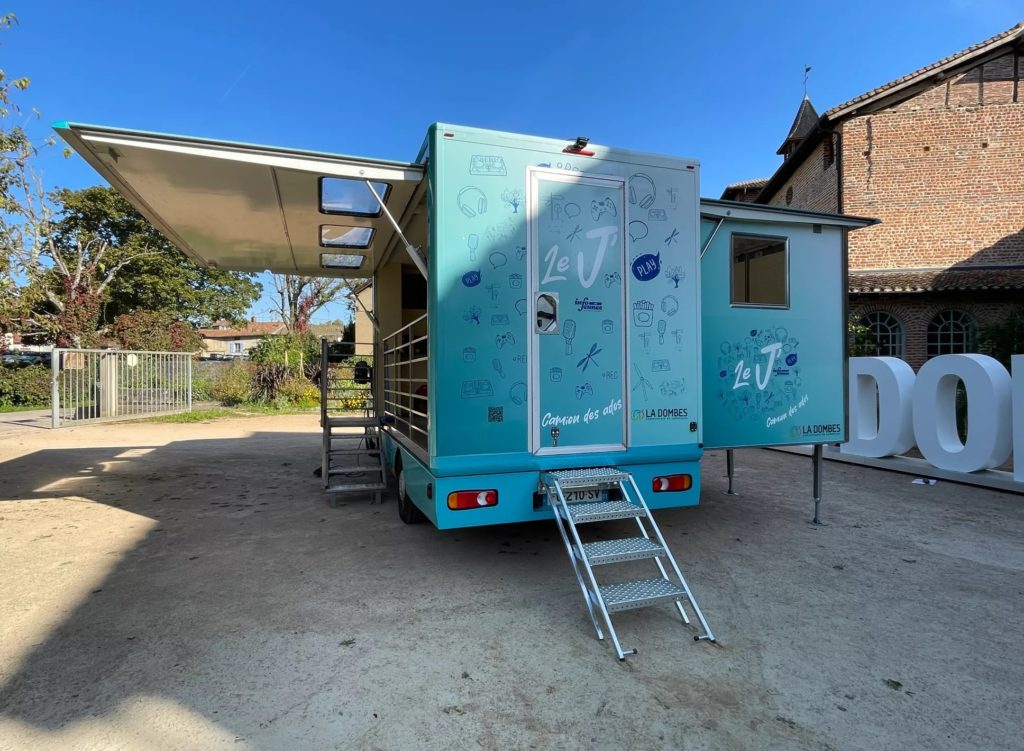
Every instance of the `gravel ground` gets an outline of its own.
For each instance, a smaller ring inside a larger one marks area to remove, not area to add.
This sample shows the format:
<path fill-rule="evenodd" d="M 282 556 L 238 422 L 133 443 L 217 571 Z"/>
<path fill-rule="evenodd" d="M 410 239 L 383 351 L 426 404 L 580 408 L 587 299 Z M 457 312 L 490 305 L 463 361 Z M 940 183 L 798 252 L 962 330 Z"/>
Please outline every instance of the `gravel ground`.
<path fill-rule="evenodd" d="M 357 498 L 330 509 L 313 474 L 320 448 L 315 416 L 298 415 L 184 424 L 123 423 L 52 431 L 22 426 L 0 434 L 0 749 L 444 749 L 597 748 L 662 749 L 1022 749 L 1024 508 L 1019 497 L 952 484 L 912 485 L 909 476 L 829 462 L 825 469 L 824 528 L 810 526 L 810 461 L 804 457 L 756 450 L 737 452 L 737 498 L 723 495 L 724 451 L 707 456 L 701 506 L 656 514 L 720 642 L 696 644 L 668 607 L 629 612 L 616 618 L 623 641 L 641 652 L 620 665 L 608 645 L 595 640 L 553 522 L 444 532 L 400 524 L 393 500 L 377 506 Z M 609 523 L 600 532 L 614 537 L 629 528 Z"/>

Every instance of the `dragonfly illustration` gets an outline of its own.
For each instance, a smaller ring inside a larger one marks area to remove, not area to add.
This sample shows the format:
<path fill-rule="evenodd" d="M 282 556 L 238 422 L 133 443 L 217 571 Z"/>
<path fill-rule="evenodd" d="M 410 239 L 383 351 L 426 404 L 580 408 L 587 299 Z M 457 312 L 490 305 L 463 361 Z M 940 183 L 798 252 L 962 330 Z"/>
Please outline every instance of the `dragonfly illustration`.
<path fill-rule="evenodd" d="M 598 347 L 597 343 L 593 343 L 587 354 L 577 363 L 577 367 L 582 368 L 583 373 L 591 363 L 597 366 L 596 355 L 602 352 L 602 348 Z"/>

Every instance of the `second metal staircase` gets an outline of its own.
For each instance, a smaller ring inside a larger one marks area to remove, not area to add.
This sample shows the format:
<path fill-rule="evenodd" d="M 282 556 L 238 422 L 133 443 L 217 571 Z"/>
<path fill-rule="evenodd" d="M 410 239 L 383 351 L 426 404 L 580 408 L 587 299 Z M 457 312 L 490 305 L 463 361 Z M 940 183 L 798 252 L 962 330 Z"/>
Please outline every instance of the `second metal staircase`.
<path fill-rule="evenodd" d="M 331 494 L 331 504 L 336 505 L 337 493 L 371 493 L 378 503 L 387 487 L 387 478 L 380 442 L 380 431 L 373 392 L 372 355 L 352 354 L 353 344 L 346 342 L 332 343 L 324 339 L 321 351 L 321 413 L 322 441 L 321 476 L 324 489 Z"/>
<path fill-rule="evenodd" d="M 704 632 L 694 636 L 694 640 L 716 640 L 675 559 L 672 555 L 631 474 L 616 468 L 602 467 L 548 472 L 542 475 L 542 482 L 568 553 L 598 638 L 604 640 L 603 625 L 607 630 L 620 661 L 637 649 L 624 649 L 612 624 L 611 613 L 672 602 L 685 625 L 691 623 L 683 604 L 688 604 Z M 620 539 L 583 542 L 578 526 L 588 523 L 633 518 L 638 526 L 639 536 Z M 594 570 L 597 566 L 650 559 L 657 568 L 658 576 L 608 583 L 599 582 Z M 567 500 L 567 490 L 575 496 L 595 496 L 596 500 Z M 580 490 L 594 492 L 581 494 Z"/>

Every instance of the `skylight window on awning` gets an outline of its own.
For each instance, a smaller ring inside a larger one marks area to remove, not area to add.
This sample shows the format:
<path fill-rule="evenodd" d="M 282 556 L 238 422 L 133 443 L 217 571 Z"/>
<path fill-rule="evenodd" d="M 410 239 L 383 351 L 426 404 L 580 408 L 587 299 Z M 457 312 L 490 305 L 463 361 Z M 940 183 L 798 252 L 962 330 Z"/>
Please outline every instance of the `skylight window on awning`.
<path fill-rule="evenodd" d="M 321 253 L 321 267 L 326 268 L 357 269 L 363 264 L 364 256 L 353 254 Z"/>
<path fill-rule="evenodd" d="M 381 207 L 363 180 L 335 177 L 322 177 L 320 181 L 320 209 L 323 213 L 370 217 L 381 216 Z M 383 182 L 370 182 L 382 201 L 387 201 L 391 186 Z"/>
<path fill-rule="evenodd" d="M 373 227 L 362 227 L 331 225 L 320 225 L 320 243 L 323 247 L 338 248 L 351 248 L 364 249 L 370 246 L 374 232 Z"/>

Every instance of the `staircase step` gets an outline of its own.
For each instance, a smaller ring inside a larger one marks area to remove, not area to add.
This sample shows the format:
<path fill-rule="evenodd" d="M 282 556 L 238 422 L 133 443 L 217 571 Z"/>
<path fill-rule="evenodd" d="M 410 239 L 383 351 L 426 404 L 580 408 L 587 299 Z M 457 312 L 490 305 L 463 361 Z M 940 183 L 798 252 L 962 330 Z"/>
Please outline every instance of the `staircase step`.
<path fill-rule="evenodd" d="M 586 488 L 590 487 L 614 485 L 620 482 L 626 482 L 630 477 L 629 473 L 612 467 L 589 468 L 551 471 L 546 473 L 544 478 L 545 484 L 552 484 L 556 481 L 563 490 L 571 488 Z"/>
<path fill-rule="evenodd" d="M 384 468 L 378 465 L 374 466 L 359 465 L 337 466 L 332 465 L 328 471 L 328 475 L 345 475 L 368 474 L 379 474 L 383 472 Z"/>
<path fill-rule="evenodd" d="M 327 418 L 327 425 L 330 427 L 376 427 L 379 421 L 374 417 L 359 417 L 337 416 L 332 416 Z"/>
<path fill-rule="evenodd" d="M 363 483 L 359 484 L 332 485 L 326 488 L 324 492 L 331 493 L 344 493 L 369 491 L 386 490 L 388 486 L 383 483 Z"/>
<path fill-rule="evenodd" d="M 686 599 L 686 592 L 680 586 L 669 580 L 662 577 L 657 578 L 627 581 L 618 583 L 602 585 L 600 591 L 608 611 L 613 612 L 644 607 L 664 602 Z"/>
<path fill-rule="evenodd" d="M 572 523 L 576 524 L 646 516 L 644 509 L 626 500 L 618 501 L 590 502 L 582 502 L 567 504 Z"/>
<path fill-rule="evenodd" d="M 345 448 L 339 449 L 333 448 L 328 452 L 329 456 L 339 456 L 362 455 L 376 458 L 379 454 L 380 449 L 376 448 L 357 447 L 359 448 Z"/>
<path fill-rule="evenodd" d="M 598 541 L 583 544 L 583 551 L 591 565 L 601 565 L 636 560 L 653 558 L 665 555 L 665 549 L 653 540 L 642 537 Z"/>

